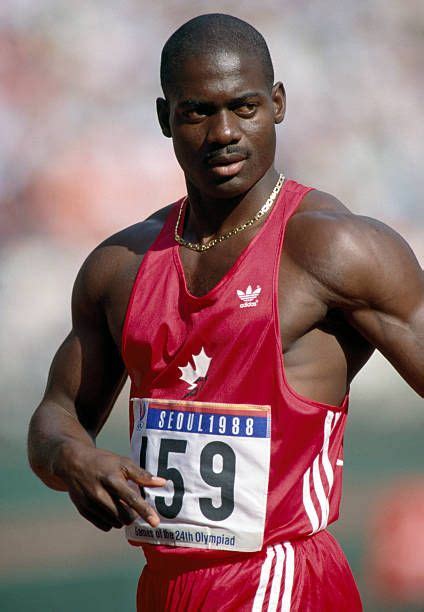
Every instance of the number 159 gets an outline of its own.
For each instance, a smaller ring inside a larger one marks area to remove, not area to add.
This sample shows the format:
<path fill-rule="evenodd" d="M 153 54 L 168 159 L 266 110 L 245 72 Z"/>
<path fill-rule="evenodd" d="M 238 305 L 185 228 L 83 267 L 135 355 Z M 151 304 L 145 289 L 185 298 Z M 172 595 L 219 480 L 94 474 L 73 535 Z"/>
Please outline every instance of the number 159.
<path fill-rule="evenodd" d="M 221 504 L 217 507 L 213 505 L 211 497 L 199 497 L 199 505 L 201 513 L 209 520 L 218 521 L 224 520 L 230 516 L 234 509 L 234 489 L 236 458 L 234 451 L 228 444 L 220 441 L 214 441 L 205 445 L 200 454 L 200 474 L 205 483 L 213 487 L 219 487 L 221 491 Z M 170 504 L 166 504 L 163 496 L 155 496 L 155 505 L 158 512 L 166 518 L 175 518 L 181 510 L 185 492 L 184 481 L 181 473 L 177 468 L 168 466 L 169 453 L 186 453 L 187 440 L 168 439 L 164 438 L 160 441 L 157 475 L 173 482 L 174 488 L 174 494 Z M 144 470 L 146 467 L 146 460 L 148 440 L 147 436 L 143 436 L 140 451 L 140 465 Z M 216 472 L 213 465 L 215 456 L 220 456 L 222 460 L 222 470 Z"/>

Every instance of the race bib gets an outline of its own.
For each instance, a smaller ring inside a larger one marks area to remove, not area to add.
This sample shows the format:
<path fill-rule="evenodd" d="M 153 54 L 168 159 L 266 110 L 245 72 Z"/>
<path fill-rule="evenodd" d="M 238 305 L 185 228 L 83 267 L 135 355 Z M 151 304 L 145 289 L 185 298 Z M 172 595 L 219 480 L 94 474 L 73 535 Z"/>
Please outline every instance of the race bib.
<path fill-rule="evenodd" d="M 134 424 L 131 446 L 133 460 L 151 473 L 167 479 L 167 486 L 163 488 L 144 488 L 145 499 L 159 514 L 161 521 L 158 529 L 151 528 L 141 518 L 126 528 L 127 537 L 132 544 L 143 543 L 250 552 L 261 550 L 263 542 L 269 477 L 271 411 L 269 406 L 133 398 Z"/>

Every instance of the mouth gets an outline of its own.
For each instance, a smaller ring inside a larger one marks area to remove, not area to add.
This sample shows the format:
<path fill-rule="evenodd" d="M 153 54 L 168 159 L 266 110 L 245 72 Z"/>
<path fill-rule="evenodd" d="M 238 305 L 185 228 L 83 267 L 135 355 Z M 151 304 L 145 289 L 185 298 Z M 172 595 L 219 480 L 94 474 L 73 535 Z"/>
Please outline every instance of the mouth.
<path fill-rule="evenodd" d="M 246 155 L 238 153 L 226 154 L 216 155 L 206 160 L 206 164 L 210 172 L 217 176 L 226 178 L 234 176 L 240 172 L 247 158 Z"/>

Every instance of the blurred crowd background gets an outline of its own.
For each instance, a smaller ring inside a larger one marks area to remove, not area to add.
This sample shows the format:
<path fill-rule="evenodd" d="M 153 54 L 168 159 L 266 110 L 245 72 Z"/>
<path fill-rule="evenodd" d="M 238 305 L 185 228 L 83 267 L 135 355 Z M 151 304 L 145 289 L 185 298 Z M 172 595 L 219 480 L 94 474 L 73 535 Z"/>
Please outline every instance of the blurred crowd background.
<path fill-rule="evenodd" d="M 184 183 L 169 141 L 162 137 L 155 115 L 155 98 L 160 95 L 159 66 L 161 47 L 174 30 L 187 19 L 205 12 L 227 12 L 256 25 L 269 43 L 277 78 L 283 80 L 289 101 L 286 121 L 278 128 L 278 166 L 290 177 L 335 194 L 355 212 L 380 218 L 405 236 L 422 263 L 424 259 L 423 88 L 424 4 L 418 0 L 278 0 L 181 1 L 107 0 L 2 0 L 0 4 L 0 415 L 2 423 L 0 437 L 0 555 L 0 598 L 3 610 L 59 611 L 132 610 L 136 580 L 143 563 L 142 555 L 126 546 L 120 533 L 102 535 L 79 518 L 65 495 L 46 490 L 26 466 L 25 439 L 29 417 L 42 394 L 51 357 L 70 326 L 70 293 L 73 279 L 86 254 L 103 238 L 184 194 Z M 380 356 L 376 356 L 354 386 L 346 442 L 345 483 L 341 520 L 333 530 L 343 544 L 363 594 L 366 610 L 424 610 L 424 489 L 422 436 L 424 421 L 422 402 Z M 123 453 L 128 452 L 125 396 L 120 399 L 99 443 Z"/>

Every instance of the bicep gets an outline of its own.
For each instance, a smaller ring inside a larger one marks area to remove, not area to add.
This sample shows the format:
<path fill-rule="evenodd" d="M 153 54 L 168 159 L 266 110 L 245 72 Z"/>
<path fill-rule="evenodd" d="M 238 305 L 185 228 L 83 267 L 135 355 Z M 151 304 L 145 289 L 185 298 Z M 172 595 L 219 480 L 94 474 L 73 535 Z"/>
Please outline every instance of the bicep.
<path fill-rule="evenodd" d="M 401 375 L 417 393 L 424 396 L 424 299 L 420 306 L 408 313 L 403 309 L 399 312 L 394 311 L 388 312 L 381 308 L 361 306 L 348 312 L 346 316 L 350 324 L 354 327 L 375 347 L 388 359 Z"/>
<path fill-rule="evenodd" d="M 79 325 L 77 329 L 73 329 L 58 350 L 53 360 L 50 370 L 45 394 L 43 402 L 59 406 L 78 419 L 81 424 L 94 438 L 97 434 L 106 420 L 121 389 L 126 379 L 126 372 L 120 354 L 107 330 L 94 327 Z"/>
<path fill-rule="evenodd" d="M 373 235 L 372 245 L 365 239 L 357 267 L 352 268 L 354 288 L 354 301 L 346 311 L 347 320 L 374 346 L 387 358 L 409 384 L 420 394 L 424 396 L 424 276 L 423 271 L 410 248 L 404 240 L 394 232 L 384 227 Z"/>
<path fill-rule="evenodd" d="M 126 371 L 118 348 L 111 334 L 102 304 L 103 296 L 103 283 L 98 283 L 105 266 L 95 266 L 89 258 L 76 279 L 72 299 L 72 330 L 58 350 L 53 360 L 49 374 L 44 401 L 59 406 L 76 418 L 91 436 L 95 437 L 105 422 L 126 379 Z"/>
<path fill-rule="evenodd" d="M 286 245 L 293 261 L 306 270 L 314 281 L 314 289 L 319 300 L 330 310 L 341 310 L 349 324 L 353 327 L 388 359 L 405 379 L 419 394 L 424 395 L 424 278 L 423 271 L 410 247 L 400 235 L 379 221 L 336 210 L 330 201 L 327 210 L 305 210 L 300 214 L 296 214 L 290 224 L 291 229 L 287 232 Z"/>

